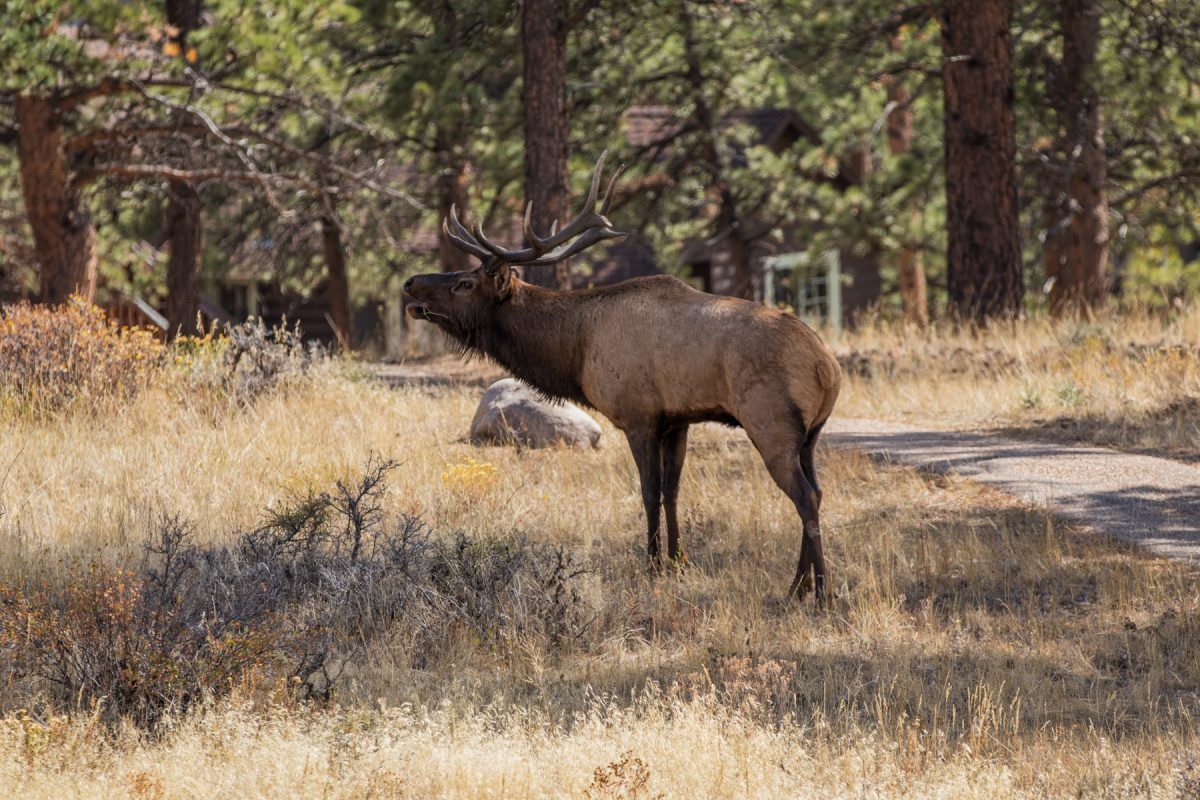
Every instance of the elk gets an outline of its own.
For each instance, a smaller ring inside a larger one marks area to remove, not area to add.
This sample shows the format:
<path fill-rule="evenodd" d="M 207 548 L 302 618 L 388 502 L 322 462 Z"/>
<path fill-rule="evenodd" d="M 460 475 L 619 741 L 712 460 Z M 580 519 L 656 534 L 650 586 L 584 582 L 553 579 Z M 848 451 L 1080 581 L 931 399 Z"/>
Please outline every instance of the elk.
<path fill-rule="evenodd" d="M 745 300 L 706 294 L 671 276 L 642 277 L 599 288 L 557 291 L 523 282 L 514 268 L 556 264 L 599 242 L 627 235 L 613 229 L 607 215 L 620 169 L 610 181 L 597 212 L 596 204 L 606 152 L 598 160 L 583 211 L 566 225 L 541 238 L 531 229 L 529 205 L 524 216 L 525 249 L 506 249 L 489 241 L 478 221 L 469 232 L 453 206 L 441 227 L 451 243 L 481 260 L 478 268 L 467 271 L 418 275 L 405 282 L 409 316 L 435 323 L 467 353 L 483 354 L 550 398 L 572 401 L 600 412 L 625 434 L 637 467 L 647 522 L 648 551 L 652 569 L 661 569 L 660 510 L 665 508 L 668 555 L 678 563 L 683 562 L 676 505 L 690 425 L 708 420 L 744 428 L 776 483 L 791 500 L 803 522 L 798 567 L 786 597 L 802 599 L 814 587 L 818 604 L 823 603 L 827 579 L 819 518 L 822 494 L 814 466 L 813 450 L 838 395 L 841 378 L 839 364 L 817 335 L 794 315 Z"/>

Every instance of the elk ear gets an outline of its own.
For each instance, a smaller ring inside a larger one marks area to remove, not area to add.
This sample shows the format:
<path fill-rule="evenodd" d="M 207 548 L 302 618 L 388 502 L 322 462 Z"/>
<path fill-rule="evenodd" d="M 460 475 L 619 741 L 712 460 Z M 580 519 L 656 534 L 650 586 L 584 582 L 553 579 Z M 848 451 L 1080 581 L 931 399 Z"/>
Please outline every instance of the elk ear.
<path fill-rule="evenodd" d="M 491 274 L 494 295 L 498 303 L 508 299 L 512 293 L 514 280 L 519 277 L 513 269 L 506 263 L 500 262 Z"/>

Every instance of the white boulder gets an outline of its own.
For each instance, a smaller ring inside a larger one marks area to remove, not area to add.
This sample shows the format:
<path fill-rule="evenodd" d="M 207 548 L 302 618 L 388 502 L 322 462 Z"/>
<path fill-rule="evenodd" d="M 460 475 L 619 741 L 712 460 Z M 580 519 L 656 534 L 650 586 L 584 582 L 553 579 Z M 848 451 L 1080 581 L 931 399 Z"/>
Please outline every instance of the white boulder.
<path fill-rule="evenodd" d="M 493 383 L 486 391 L 478 407 L 470 428 L 471 443 L 512 444 L 533 448 L 563 445 L 580 448 L 599 447 L 602 430 L 598 423 L 580 408 L 567 402 L 556 403 L 548 402 L 527 385 L 515 379 L 507 378 Z"/>

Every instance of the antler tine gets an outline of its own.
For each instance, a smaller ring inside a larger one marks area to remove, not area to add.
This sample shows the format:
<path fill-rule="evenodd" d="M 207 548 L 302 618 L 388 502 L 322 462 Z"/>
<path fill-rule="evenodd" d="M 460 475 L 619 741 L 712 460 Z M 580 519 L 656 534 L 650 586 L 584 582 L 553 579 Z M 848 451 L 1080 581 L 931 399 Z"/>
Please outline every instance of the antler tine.
<path fill-rule="evenodd" d="M 545 249 L 541 244 L 542 240 L 533 232 L 531 219 L 533 206 L 532 200 L 527 203 L 523 221 L 523 232 L 526 239 L 530 244 L 532 249 L 536 255 L 540 255 Z M 554 233 L 553 227 L 550 235 Z"/>
<path fill-rule="evenodd" d="M 590 229 L 569 243 L 532 261 L 526 262 L 523 266 L 544 266 L 554 264 L 566 259 L 580 252 L 598 242 L 608 239 L 618 239 L 626 237 L 627 233 L 605 227 Z"/>
<path fill-rule="evenodd" d="M 603 150 L 595 166 L 592 182 L 586 202 L 581 216 L 590 212 L 594 213 L 598 195 L 599 186 L 601 181 L 603 166 L 607 156 L 607 150 Z"/>
<path fill-rule="evenodd" d="M 476 221 L 474 228 L 474 238 L 494 256 L 509 263 L 517 263 L 526 261 L 535 254 L 531 249 L 519 250 L 508 250 L 488 240 L 482 228 L 482 221 Z"/>
<path fill-rule="evenodd" d="M 601 216 L 607 218 L 609 210 L 610 203 L 612 199 L 614 187 L 626 168 L 626 164 L 621 164 L 610 180 L 607 187 L 601 204 L 600 213 Z"/>
<path fill-rule="evenodd" d="M 522 227 L 529 246 L 519 250 L 508 250 L 487 239 L 480 221 L 476 221 L 473 232 L 469 231 L 458 217 L 456 206 L 452 205 L 447 219 L 443 221 L 443 230 L 450 241 L 461 249 L 483 260 L 485 268 L 502 262 L 510 264 L 546 265 L 561 261 L 604 239 L 621 238 L 626 234 L 613 230 L 606 216 L 617 181 L 624 169 L 623 164 L 608 183 L 599 212 L 596 207 L 607 151 L 603 151 L 597 160 L 588 195 L 580 213 L 560 229 L 558 221 L 554 221 L 548 236 L 542 239 L 534 233 L 532 223 L 532 202 L 526 205 Z"/>
<path fill-rule="evenodd" d="M 547 238 L 537 240 L 537 245 L 543 251 L 558 247 L 587 230 L 597 227 L 609 225 L 608 220 L 596 211 L 596 207 L 604 162 L 607 156 L 606 149 L 597 160 L 589 192 L 583 207 L 578 215 L 558 231 L 553 230 Z"/>
<path fill-rule="evenodd" d="M 461 249 L 485 260 L 491 257 L 491 253 L 480 245 L 471 235 L 458 219 L 455 204 L 452 204 L 448 217 L 443 219 L 442 228 L 444 233 L 451 242 Z"/>

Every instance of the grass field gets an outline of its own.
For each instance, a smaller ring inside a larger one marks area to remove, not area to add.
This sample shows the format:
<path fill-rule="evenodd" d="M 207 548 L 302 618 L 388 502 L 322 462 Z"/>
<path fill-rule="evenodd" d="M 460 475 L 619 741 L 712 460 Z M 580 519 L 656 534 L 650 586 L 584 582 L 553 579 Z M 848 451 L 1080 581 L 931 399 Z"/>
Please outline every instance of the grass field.
<path fill-rule="evenodd" d="M 841 337 L 835 344 L 848 375 L 838 411 L 843 414 L 974 429 L 997 429 L 1013 435 L 1100 445 L 1191 460 L 1200 455 L 1200 311 L 1189 306 L 1166 319 L 1136 315 L 1107 317 L 1093 322 L 1037 320 L 1008 325 L 999 324 L 984 332 L 938 327 L 925 331 L 896 324 L 874 324 Z"/>
<path fill-rule="evenodd" d="M 516 630 L 484 643 L 464 629 L 418 663 L 400 642 L 380 640 L 350 670 L 331 704 L 297 703 L 278 691 L 239 691 L 162 725 L 155 735 L 106 726 L 86 709 L 64 716 L 33 698 L 6 695 L 0 733 L 0 786 L 21 797 L 114 796 L 604 797 L 889 796 L 1168 796 L 1200 787 L 1195 721 L 1200 710 L 1200 631 L 1196 571 L 1107 542 L 968 482 L 878 466 L 852 453 L 821 451 L 826 545 L 837 599 L 826 612 L 781 603 L 797 554 L 799 521 L 740 432 L 705 425 L 694 433 L 681 496 L 690 569 L 653 579 L 644 567 L 641 509 L 633 463 L 618 433 L 606 426 L 606 446 L 593 452 L 475 448 L 461 441 L 478 393 L 458 388 L 389 390 L 326 370 L 247 405 L 214 407 L 173 384 L 148 389 L 116 410 L 8 420 L 0 429 L 0 570 L 7 580 L 49 579 L 81 560 L 132 562 L 159 513 L 183 514 L 202 542 L 223 543 L 296 494 L 360 472 L 372 452 L 398 460 L 383 503 L 388 514 L 415 514 L 436 532 L 563 543 L 588 568 L 575 582 L 590 623 L 572 640 L 555 642 Z M 966 390 L 978 377 L 949 370 L 931 376 L 851 377 L 842 413 L 906 416 L 929 397 L 932 410 L 962 422 L 999 407 Z M 1103 404 L 1154 370 L 1141 366 L 1090 397 Z M 1078 366 L 1099 379 L 1110 372 L 1085 358 Z M 1025 372 L 998 379 L 1015 390 Z"/>

